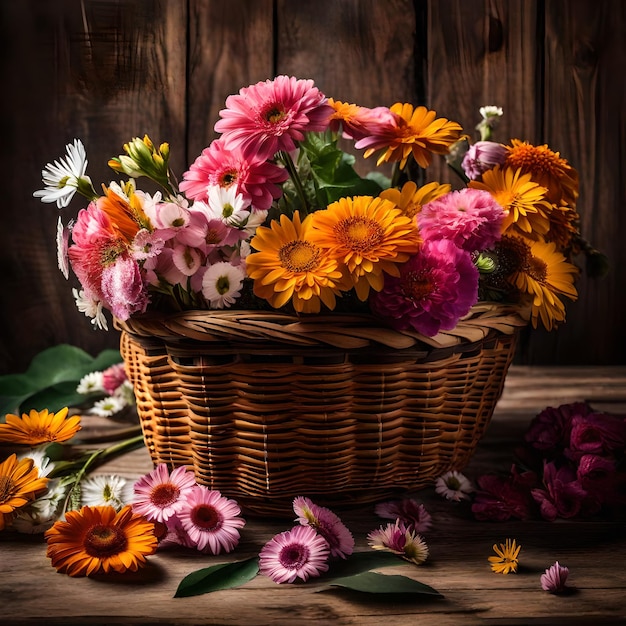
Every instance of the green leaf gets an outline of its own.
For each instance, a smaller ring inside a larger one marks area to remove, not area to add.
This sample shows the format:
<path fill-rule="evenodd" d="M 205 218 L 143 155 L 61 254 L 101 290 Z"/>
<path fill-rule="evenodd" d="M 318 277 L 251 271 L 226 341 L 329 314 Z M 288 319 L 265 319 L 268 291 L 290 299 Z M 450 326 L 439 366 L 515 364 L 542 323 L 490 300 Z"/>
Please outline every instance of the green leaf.
<path fill-rule="evenodd" d="M 76 392 L 78 381 L 74 380 L 54 385 L 32 394 L 22 404 L 25 413 L 33 409 L 40 411 L 47 408 L 50 412 L 56 412 L 65 407 L 74 407 L 84 403 L 86 398 L 85 395 Z"/>
<path fill-rule="evenodd" d="M 379 574 L 372 572 L 367 572 L 362 574 L 341 578 L 336 578 L 329 584 L 360 592 L 376 594 L 400 594 L 423 595 L 441 597 L 440 593 L 431 587 L 407 577 L 398 575 L 389 575 Z"/>
<path fill-rule="evenodd" d="M 66 344 L 62 344 L 42 351 L 35 356 L 25 374 L 29 379 L 42 388 L 58 383 L 76 379 L 93 364 L 93 358 L 80 348 Z"/>
<path fill-rule="evenodd" d="M 259 570 L 257 557 L 252 557 L 246 560 L 216 565 L 198 570 L 188 575 L 182 580 L 177 589 L 174 597 L 186 597 L 208 593 L 215 591 L 228 589 L 240 586 L 253 579 L 257 574 Z"/>

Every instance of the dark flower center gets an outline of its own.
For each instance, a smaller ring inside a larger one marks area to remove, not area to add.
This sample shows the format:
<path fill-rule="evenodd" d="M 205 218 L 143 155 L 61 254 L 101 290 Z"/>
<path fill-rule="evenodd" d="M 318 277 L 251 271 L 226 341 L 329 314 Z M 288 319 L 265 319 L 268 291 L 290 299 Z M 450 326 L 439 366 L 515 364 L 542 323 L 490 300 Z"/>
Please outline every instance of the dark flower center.
<path fill-rule="evenodd" d="M 14 482 L 10 477 L 6 476 L 0 476 L 0 503 L 5 502 L 11 494 L 14 486 Z"/>
<path fill-rule="evenodd" d="M 220 527 L 222 520 L 221 516 L 215 508 L 211 505 L 201 504 L 193 509 L 191 516 L 192 521 L 194 525 L 204 530 L 214 530 Z"/>
<path fill-rule="evenodd" d="M 547 276 L 547 267 L 546 263 L 542 260 L 535 257 L 532 257 L 529 264 L 528 272 L 529 276 L 535 280 L 540 283 L 545 283 Z"/>
<path fill-rule="evenodd" d="M 101 524 L 96 524 L 89 529 L 86 534 L 84 540 L 84 546 L 85 550 L 90 556 L 102 558 L 116 554 L 126 549 L 128 545 L 128 541 L 124 533 L 117 527 Z"/>
<path fill-rule="evenodd" d="M 230 288 L 230 282 L 227 276 L 220 276 L 216 283 L 216 289 L 219 294 L 222 295 L 228 292 Z"/>
<path fill-rule="evenodd" d="M 237 171 L 231 170 L 223 173 L 220 178 L 219 183 L 220 187 L 227 188 L 236 182 L 237 178 Z"/>
<path fill-rule="evenodd" d="M 178 498 L 180 494 L 180 490 L 173 484 L 168 482 L 168 483 L 159 484 L 152 490 L 150 498 L 152 505 L 163 508 L 174 503 Z"/>
<path fill-rule="evenodd" d="M 403 294 L 409 299 L 415 301 L 419 301 L 431 294 L 433 291 L 433 283 L 429 276 L 424 272 L 408 272 L 404 279 L 403 286 Z"/>
<path fill-rule="evenodd" d="M 299 569 L 306 563 L 309 557 L 309 551 L 306 546 L 299 544 L 292 544 L 282 548 L 278 556 L 280 562 L 282 566 L 288 569 Z"/>

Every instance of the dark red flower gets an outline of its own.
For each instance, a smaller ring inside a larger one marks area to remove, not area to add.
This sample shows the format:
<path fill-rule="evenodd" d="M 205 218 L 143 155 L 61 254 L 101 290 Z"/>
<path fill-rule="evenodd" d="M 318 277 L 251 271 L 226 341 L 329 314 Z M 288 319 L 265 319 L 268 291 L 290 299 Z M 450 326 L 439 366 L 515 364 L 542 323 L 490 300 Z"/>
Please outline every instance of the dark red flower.
<path fill-rule="evenodd" d="M 575 416 L 572 421 L 569 445 L 565 452 L 566 456 L 571 459 L 577 461 L 583 456 L 589 454 L 604 456 L 606 455 L 619 456 L 623 454 L 626 443 L 626 421 L 620 417 L 605 413 L 590 413 L 592 414 Z"/>

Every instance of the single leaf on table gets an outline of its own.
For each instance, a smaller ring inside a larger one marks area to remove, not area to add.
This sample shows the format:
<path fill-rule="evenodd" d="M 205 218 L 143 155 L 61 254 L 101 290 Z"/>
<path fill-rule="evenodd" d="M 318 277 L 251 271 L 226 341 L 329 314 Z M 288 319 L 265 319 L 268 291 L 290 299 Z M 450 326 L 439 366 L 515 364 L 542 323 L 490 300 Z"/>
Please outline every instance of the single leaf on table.
<path fill-rule="evenodd" d="M 443 597 L 440 593 L 431 587 L 407 577 L 398 575 L 388 575 L 371 572 L 366 572 L 352 576 L 338 578 L 334 578 L 330 584 L 355 591 L 374 594 L 400 594 L 423 595 L 438 597 Z"/>
<path fill-rule="evenodd" d="M 344 560 L 339 561 L 333 564 L 331 577 L 325 576 L 325 580 L 348 577 L 376 569 L 381 569 L 387 567 L 402 565 L 408 563 L 397 556 L 389 552 L 380 552 L 371 550 L 371 552 L 356 552 Z"/>
<path fill-rule="evenodd" d="M 216 565 L 198 570 L 186 576 L 179 584 L 174 597 L 186 597 L 208 593 L 215 591 L 228 589 L 240 586 L 253 579 L 259 571 L 258 562 L 258 557 L 252 557 L 246 560 Z"/>

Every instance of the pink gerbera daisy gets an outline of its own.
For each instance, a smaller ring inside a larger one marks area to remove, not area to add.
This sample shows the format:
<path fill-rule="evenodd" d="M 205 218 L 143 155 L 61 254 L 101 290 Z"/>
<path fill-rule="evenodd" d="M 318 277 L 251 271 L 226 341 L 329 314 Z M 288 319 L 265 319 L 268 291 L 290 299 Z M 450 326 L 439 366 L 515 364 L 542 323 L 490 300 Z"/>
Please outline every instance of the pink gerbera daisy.
<path fill-rule="evenodd" d="M 184 175 L 179 187 L 191 199 L 207 202 L 209 187 L 216 186 L 227 189 L 235 184 L 237 193 L 241 195 L 246 205 L 252 205 L 253 209 L 264 210 L 269 209 L 274 199 L 280 198 L 282 194 L 280 186 L 289 176 L 285 169 L 257 155 L 244 156 L 240 148 L 232 145 L 226 145 L 222 138 L 212 142 L 210 146 L 204 149 Z"/>
<path fill-rule="evenodd" d="M 501 236 L 501 226 L 505 215 L 501 206 L 494 200 L 492 195 L 488 192 L 470 188 L 466 188 L 450 192 L 424 205 L 417 217 L 420 233 L 424 239 L 448 239 L 452 241 L 459 247 L 469 252 L 485 250 L 493 245 Z"/>
<path fill-rule="evenodd" d="M 410 561 L 418 565 L 422 564 L 428 557 L 429 553 L 428 547 L 422 537 L 413 530 L 409 529 L 402 521 L 398 520 L 394 523 L 390 523 L 369 533 L 368 538 L 368 542 L 371 547 L 376 550 L 388 551 L 401 556 L 406 560 Z"/>
<path fill-rule="evenodd" d="M 305 581 L 310 577 L 315 577 L 328 570 L 329 546 L 325 539 L 309 526 L 297 526 L 292 529 L 281 533 L 272 538 L 262 549 L 259 556 L 259 569 L 261 573 L 267 576 L 277 583 L 293 583 L 297 578 Z"/>
<path fill-rule="evenodd" d="M 472 261 L 469 253 L 459 248 L 451 241 L 443 240 L 425 241 L 420 251 L 407 262 L 399 266 L 400 277 L 386 276 L 383 289 L 379 292 L 372 292 L 369 300 L 372 311 L 387 321 L 397 330 L 414 330 L 425 335 L 434 336 L 441 330 L 448 330 L 454 328 L 461 317 L 467 314 L 472 305 L 476 303 L 478 295 L 478 271 Z"/>
<path fill-rule="evenodd" d="M 134 494 L 133 511 L 142 515 L 151 521 L 166 522 L 172 516 L 181 510 L 185 505 L 184 497 L 195 485 L 195 475 L 184 466 L 174 469 L 170 475 L 166 463 L 161 463 L 153 471 L 140 478 L 134 485 Z"/>
<path fill-rule="evenodd" d="M 196 485 L 185 494 L 183 508 L 177 513 L 177 517 L 182 527 L 198 550 L 215 555 L 225 552 L 230 552 L 237 546 L 240 537 L 239 531 L 245 524 L 245 520 L 238 515 L 242 512 L 236 502 L 221 495 L 219 491 L 210 489 L 201 485 Z"/>
<path fill-rule="evenodd" d="M 569 569 L 556 561 L 553 565 L 546 569 L 544 573 L 540 575 L 540 581 L 542 589 L 550 593 L 562 593 L 566 588 L 566 583 L 569 573 Z"/>
<path fill-rule="evenodd" d="M 334 111 L 323 94 L 315 87 L 313 80 L 303 80 L 281 75 L 272 80 L 262 81 L 241 89 L 238 94 L 229 96 L 226 100 L 226 108 L 219 112 L 221 118 L 215 125 L 215 131 L 223 134 L 223 138 L 231 148 L 239 148 L 246 158 L 254 157 L 270 160 L 278 151 L 292 152 L 296 147 L 295 141 L 303 141 L 305 132 L 325 130 Z"/>
<path fill-rule="evenodd" d="M 293 506 L 294 511 L 298 517 L 297 520 L 300 524 L 312 527 L 327 541 L 332 556 L 337 556 L 344 559 L 352 553 L 354 548 L 355 542 L 353 536 L 337 515 L 327 508 L 315 504 L 309 499 L 305 497 L 298 497 L 294 499 Z"/>
<path fill-rule="evenodd" d="M 397 500 L 380 503 L 375 506 L 375 513 L 380 517 L 394 520 L 398 519 L 406 525 L 410 529 L 416 532 L 421 533 L 430 529 L 432 525 L 432 520 L 431 516 L 422 504 L 413 499 L 405 498 L 407 499 Z"/>

